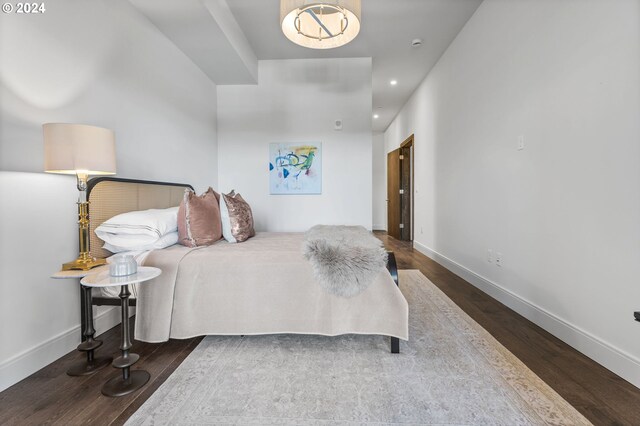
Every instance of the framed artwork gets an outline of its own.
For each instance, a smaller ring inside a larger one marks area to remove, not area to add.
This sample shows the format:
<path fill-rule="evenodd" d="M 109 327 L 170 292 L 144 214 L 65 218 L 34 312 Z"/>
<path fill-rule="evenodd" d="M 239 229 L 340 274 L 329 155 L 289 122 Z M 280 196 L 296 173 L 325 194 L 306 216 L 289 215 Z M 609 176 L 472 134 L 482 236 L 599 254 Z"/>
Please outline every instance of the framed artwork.
<path fill-rule="evenodd" d="M 269 178 L 270 194 L 322 194 L 322 156 L 321 143 L 271 143 L 269 153 Z"/>

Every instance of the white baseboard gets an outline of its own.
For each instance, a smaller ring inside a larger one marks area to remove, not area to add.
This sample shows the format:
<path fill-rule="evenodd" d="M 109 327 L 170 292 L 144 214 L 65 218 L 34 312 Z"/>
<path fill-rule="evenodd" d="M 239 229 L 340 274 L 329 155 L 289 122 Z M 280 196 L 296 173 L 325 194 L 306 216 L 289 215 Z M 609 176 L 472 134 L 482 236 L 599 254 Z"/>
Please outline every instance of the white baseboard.
<path fill-rule="evenodd" d="M 376 231 L 386 231 L 386 225 L 384 224 L 373 224 L 373 230 Z"/>
<path fill-rule="evenodd" d="M 81 334 L 80 325 L 77 325 L 5 361 L 0 364 L 0 392 L 32 374 L 75 349 L 79 343 Z M 116 325 L 120 323 L 120 312 L 119 308 L 111 308 L 95 317 L 94 326 L 97 335 L 101 334 Z"/>
<path fill-rule="evenodd" d="M 521 297 L 498 284 L 480 275 L 439 253 L 419 243 L 414 241 L 414 248 L 489 295 L 584 354 L 634 385 L 640 388 L 640 360 L 592 334 Z"/>

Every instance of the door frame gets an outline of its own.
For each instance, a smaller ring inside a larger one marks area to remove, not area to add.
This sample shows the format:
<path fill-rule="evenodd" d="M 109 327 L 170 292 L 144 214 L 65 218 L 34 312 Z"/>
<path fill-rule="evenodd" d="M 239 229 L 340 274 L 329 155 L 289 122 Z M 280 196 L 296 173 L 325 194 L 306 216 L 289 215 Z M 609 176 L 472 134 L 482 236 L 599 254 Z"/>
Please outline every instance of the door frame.
<path fill-rule="evenodd" d="M 415 192 L 414 188 L 415 180 L 415 153 L 414 134 L 412 134 L 400 144 L 400 148 L 404 149 L 407 148 L 410 150 L 410 165 L 409 186 L 410 208 L 409 219 L 410 231 L 409 240 L 412 241 L 414 240 L 415 231 L 414 226 L 414 206 Z M 405 218 L 400 218 L 403 220 Z"/>
<path fill-rule="evenodd" d="M 401 241 L 402 235 L 401 230 L 398 225 L 402 222 L 401 205 L 401 197 L 398 192 L 401 186 L 401 163 L 399 158 L 402 151 L 401 147 L 387 153 L 386 169 L 387 187 L 387 198 L 386 202 L 387 220 L 387 234 Z M 390 207 L 393 205 L 397 206 L 397 210 Z"/>

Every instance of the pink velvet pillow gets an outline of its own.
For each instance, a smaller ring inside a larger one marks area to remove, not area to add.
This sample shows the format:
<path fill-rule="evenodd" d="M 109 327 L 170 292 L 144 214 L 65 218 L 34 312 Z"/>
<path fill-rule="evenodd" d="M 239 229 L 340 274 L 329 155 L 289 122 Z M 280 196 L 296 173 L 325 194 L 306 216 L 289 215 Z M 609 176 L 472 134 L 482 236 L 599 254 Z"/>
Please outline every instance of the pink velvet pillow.
<path fill-rule="evenodd" d="M 178 227 L 179 243 L 188 247 L 192 247 L 208 245 L 212 244 L 217 241 L 222 237 L 222 229 L 219 202 L 220 195 L 210 187 L 207 191 L 198 197 L 191 189 L 186 189 L 178 211 Z"/>
<path fill-rule="evenodd" d="M 255 235 L 253 218 L 251 209 L 248 203 L 239 194 L 232 191 L 228 194 L 222 194 L 220 201 L 220 208 L 222 219 L 222 230 L 224 238 L 228 241 L 234 243 L 239 242 L 243 242 Z"/>

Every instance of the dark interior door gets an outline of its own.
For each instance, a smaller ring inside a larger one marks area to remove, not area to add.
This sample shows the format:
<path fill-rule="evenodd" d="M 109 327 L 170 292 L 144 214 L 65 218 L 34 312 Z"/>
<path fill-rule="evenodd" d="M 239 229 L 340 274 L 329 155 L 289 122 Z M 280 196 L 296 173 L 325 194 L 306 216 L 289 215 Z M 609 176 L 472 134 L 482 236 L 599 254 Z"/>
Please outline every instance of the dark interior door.
<path fill-rule="evenodd" d="M 400 197 L 401 181 L 401 167 L 400 162 L 401 148 L 388 153 L 387 161 L 387 213 L 388 219 L 387 230 L 387 234 L 397 239 L 401 239 L 401 230 L 400 226 L 401 220 L 401 201 Z"/>

